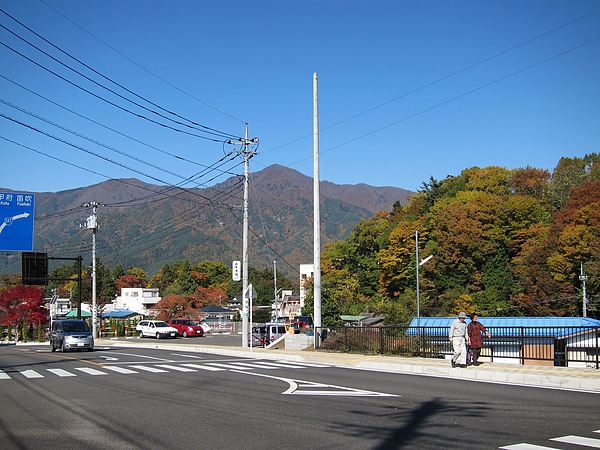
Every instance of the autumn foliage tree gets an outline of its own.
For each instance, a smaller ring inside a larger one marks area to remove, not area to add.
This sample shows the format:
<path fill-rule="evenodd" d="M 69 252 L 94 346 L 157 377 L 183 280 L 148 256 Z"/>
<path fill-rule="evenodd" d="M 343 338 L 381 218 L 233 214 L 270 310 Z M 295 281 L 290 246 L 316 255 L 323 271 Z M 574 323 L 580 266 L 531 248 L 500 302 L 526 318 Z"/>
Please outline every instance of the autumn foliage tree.
<path fill-rule="evenodd" d="M 13 288 L 3 291 L 0 295 L 0 322 L 3 326 L 7 326 L 14 330 L 17 339 L 21 336 L 26 338 L 28 331 L 39 324 L 44 325 L 48 322 L 48 312 L 44 307 L 44 298 L 43 291 L 36 287 L 30 286 L 18 285 Z"/>

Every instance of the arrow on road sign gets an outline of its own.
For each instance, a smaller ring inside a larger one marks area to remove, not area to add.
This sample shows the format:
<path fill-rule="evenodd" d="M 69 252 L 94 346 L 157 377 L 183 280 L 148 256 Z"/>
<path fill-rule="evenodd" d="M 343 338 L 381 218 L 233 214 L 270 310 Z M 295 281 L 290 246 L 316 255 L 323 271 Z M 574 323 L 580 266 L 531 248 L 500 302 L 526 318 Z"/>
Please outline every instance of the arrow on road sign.
<path fill-rule="evenodd" d="M 3 222 L 0 226 L 0 234 L 6 226 L 10 226 L 13 222 L 14 221 L 19 219 L 26 218 L 30 216 L 30 214 L 25 212 L 14 216 L 12 217 L 6 217 Z"/>

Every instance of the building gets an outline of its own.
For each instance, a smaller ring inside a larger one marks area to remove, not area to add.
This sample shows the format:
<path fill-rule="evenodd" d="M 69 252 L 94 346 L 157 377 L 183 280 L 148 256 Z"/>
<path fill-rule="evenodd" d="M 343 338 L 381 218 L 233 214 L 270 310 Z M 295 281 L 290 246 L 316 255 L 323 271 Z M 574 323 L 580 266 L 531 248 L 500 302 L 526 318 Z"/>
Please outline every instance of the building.
<path fill-rule="evenodd" d="M 299 282 L 300 289 L 299 302 L 300 300 L 300 308 L 304 307 L 305 298 L 308 294 L 310 286 L 314 278 L 314 264 L 300 264 L 300 284 Z"/>
<path fill-rule="evenodd" d="M 115 297 L 111 310 L 129 310 L 143 316 L 153 315 L 155 313 L 151 310 L 161 299 L 158 288 L 122 288 L 120 296 Z M 109 308 L 105 308 L 105 312 L 109 312 Z"/>

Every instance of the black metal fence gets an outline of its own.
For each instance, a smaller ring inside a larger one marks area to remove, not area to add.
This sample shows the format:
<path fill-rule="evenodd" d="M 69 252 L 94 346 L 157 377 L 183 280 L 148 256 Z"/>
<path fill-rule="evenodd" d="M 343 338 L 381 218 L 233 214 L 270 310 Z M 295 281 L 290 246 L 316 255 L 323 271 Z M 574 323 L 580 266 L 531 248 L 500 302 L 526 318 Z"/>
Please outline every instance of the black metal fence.
<path fill-rule="evenodd" d="M 600 327 L 488 327 L 491 338 L 484 337 L 484 345 L 481 352 L 480 362 L 489 362 L 599 368 L 600 364 Z M 319 334 L 319 350 L 327 350 L 373 354 L 385 354 L 405 356 L 415 356 L 429 358 L 449 358 L 454 353 L 448 336 L 450 327 L 412 327 L 400 326 L 316 328 L 315 332 Z"/>

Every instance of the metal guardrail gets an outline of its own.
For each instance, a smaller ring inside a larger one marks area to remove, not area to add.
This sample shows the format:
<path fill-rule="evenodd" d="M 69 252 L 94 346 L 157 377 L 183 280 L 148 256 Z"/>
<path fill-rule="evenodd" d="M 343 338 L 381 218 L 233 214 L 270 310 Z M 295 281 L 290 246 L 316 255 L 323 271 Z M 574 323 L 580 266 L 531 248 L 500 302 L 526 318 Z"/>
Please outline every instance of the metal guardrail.
<path fill-rule="evenodd" d="M 484 346 L 481 353 L 480 361 L 526 364 L 600 368 L 600 327 L 516 327 L 488 327 L 491 338 L 484 337 Z M 398 325 L 400 326 L 363 327 L 322 327 L 315 330 L 320 336 L 319 349 L 327 350 L 435 358 L 448 358 L 454 353 L 448 337 L 449 327 L 414 327 Z"/>

